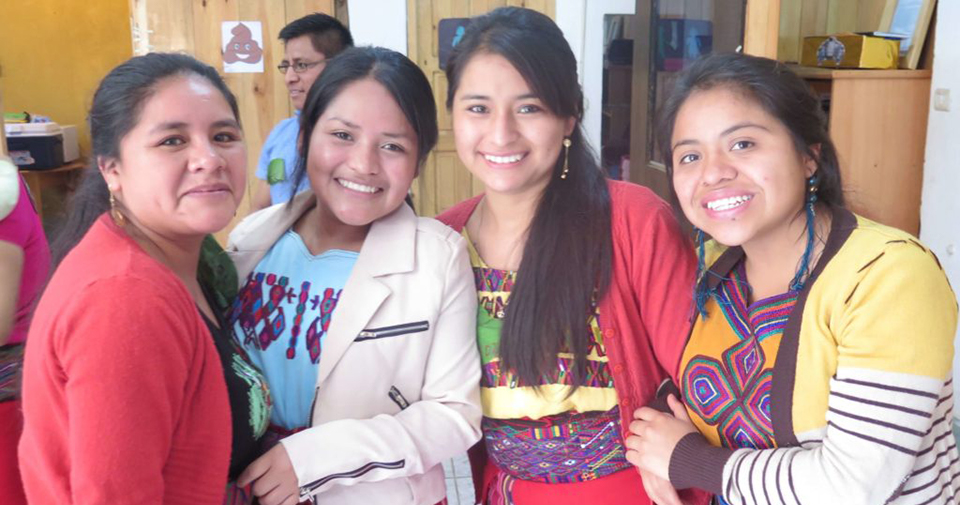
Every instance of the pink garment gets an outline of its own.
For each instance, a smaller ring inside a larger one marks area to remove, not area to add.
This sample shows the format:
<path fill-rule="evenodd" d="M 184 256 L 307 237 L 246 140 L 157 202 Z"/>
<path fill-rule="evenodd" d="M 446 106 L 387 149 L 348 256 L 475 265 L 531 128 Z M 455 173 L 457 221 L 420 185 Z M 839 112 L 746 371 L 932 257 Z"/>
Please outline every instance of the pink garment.
<path fill-rule="evenodd" d="M 10 215 L 0 221 L 0 240 L 17 245 L 24 251 L 24 261 L 16 309 L 14 326 L 8 344 L 24 342 L 30 322 L 31 313 L 47 278 L 51 260 L 49 248 L 40 219 L 25 184 L 21 176 L 20 181 L 20 193 L 18 203 Z"/>

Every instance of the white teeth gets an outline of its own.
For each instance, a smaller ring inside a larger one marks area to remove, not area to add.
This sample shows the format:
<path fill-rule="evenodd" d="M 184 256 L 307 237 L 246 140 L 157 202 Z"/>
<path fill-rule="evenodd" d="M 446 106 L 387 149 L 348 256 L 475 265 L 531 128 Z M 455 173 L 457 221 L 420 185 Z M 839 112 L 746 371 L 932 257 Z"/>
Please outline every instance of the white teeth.
<path fill-rule="evenodd" d="M 753 195 L 743 195 L 741 196 L 735 196 L 711 201 L 706 204 L 707 208 L 714 211 L 722 211 L 731 209 L 739 206 L 753 198 Z"/>
<path fill-rule="evenodd" d="M 525 156 L 522 154 L 516 154 L 514 155 L 506 156 L 502 156 L 484 155 L 485 159 L 493 163 L 502 164 L 514 163 L 519 161 Z"/>
<path fill-rule="evenodd" d="M 360 192 L 372 194 L 380 190 L 376 187 L 368 186 L 353 182 L 342 179 L 336 179 L 339 184 L 348 189 Z"/>

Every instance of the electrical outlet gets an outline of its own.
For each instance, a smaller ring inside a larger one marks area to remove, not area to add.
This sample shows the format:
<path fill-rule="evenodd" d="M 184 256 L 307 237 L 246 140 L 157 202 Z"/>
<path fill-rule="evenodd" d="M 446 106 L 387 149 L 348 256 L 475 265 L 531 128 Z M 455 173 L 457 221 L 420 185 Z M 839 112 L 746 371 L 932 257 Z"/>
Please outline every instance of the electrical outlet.
<path fill-rule="evenodd" d="M 950 89 L 943 88 L 939 88 L 934 91 L 933 104 L 934 109 L 940 111 L 948 112 L 950 109 Z"/>

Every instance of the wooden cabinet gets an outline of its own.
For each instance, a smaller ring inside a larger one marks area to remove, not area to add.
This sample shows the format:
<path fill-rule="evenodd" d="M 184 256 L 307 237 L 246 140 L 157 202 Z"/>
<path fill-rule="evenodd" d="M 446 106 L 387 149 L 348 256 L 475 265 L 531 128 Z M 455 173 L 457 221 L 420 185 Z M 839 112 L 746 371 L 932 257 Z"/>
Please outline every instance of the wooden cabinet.
<path fill-rule="evenodd" d="M 821 96 L 829 101 L 829 131 L 838 151 L 847 205 L 855 212 L 880 223 L 899 228 L 915 235 L 919 234 L 921 189 L 931 80 L 931 70 L 832 70 L 804 67 L 793 67 Z"/>

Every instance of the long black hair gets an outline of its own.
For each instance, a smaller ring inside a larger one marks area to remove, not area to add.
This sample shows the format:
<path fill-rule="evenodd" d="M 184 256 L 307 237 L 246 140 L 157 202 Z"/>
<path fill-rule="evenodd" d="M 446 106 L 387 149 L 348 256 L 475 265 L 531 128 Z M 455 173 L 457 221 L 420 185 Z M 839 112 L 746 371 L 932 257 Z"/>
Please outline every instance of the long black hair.
<path fill-rule="evenodd" d="M 416 134 L 417 140 L 417 163 L 418 171 L 437 142 L 438 132 L 436 105 L 429 82 L 421 69 L 405 56 L 395 51 L 379 47 L 359 47 L 348 49 L 331 60 L 309 90 L 300 118 L 300 128 L 298 152 L 299 158 L 291 178 L 294 186 L 298 188 L 307 174 L 306 164 L 309 158 L 310 140 L 318 120 L 333 100 L 350 84 L 366 78 L 371 78 L 383 86 L 393 98 Z M 291 203 L 295 195 L 290 198 Z"/>
<path fill-rule="evenodd" d="M 52 247 L 54 266 L 58 265 L 67 254 L 76 246 L 99 216 L 110 209 L 109 199 L 110 192 L 98 166 L 98 160 L 105 158 L 119 158 L 120 141 L 138 124 L 144 104 L 156 91 L 161 81 L 174 76 L 196 75 L 205 79 L 221 92 L 239 123 L 239 112 L 236 99 L 215 69 L 187 55 L 170 53 L 151 53 L 146 55 L 134 57 L 114 68 L 103 79 L 96 90 L 88 117 L 92 146 L 91 161 L 78 188 L 71 199 L 67 218 L 59 231 Z"/>
<path fill-rule="evenodd" d="M 664 157 L 668 175 L 672 180 L 673 172 L 673 151 L 671 142 L 677 115 L 685 102 L 695 92 L 724 87 L 740 92 L 757 103 L 769 114 L 781 122 L 789 132 L 797 153 L 816 161 L 818 182 L 817 201 L 831 208 L 844 207 L 840 168 L 836 150 L 827 130 L 827 119 L 820 105 L 820 101 L 807 84 L 785 65 L 772 59 L 735 53 L 715 53 L 701 58 L 680 73 L 672 91 L 659 112 L 657 123 L 657 140 Z"/>
<path fill-rule="evenodd" d="M 563 152 L 555 162 L 551 177 L 538 204 L 529 228 L 526 242 L 501 333 L 499 353 L 501 369 L 514 371 L 525 384 L 540 385 L 543 377 L 556 369 L 557 353 L 564 351 L 575 354 L 571 380 L 575 387 L 584 384 L 589 346 L 588 319 L 609 285 L 611 276 L 612 250 L 610 196 L 606 179 L 582 131 L 583 95 L 578 79 L 576 58 L 558 26 L 547 16 L 526 8 L 504 7 L 472 19 L 461 41 L 454 49 L 446 68 L 449 85 L 446 105 L 451 108 L 464 70 L 474 55 L 495 53 L 509 61 L 551 113 L 562 118 L 575 118 L 576 124 L 570 137 L 569 172 L 565 179 L 559 178 L 563 167 Z"/>

